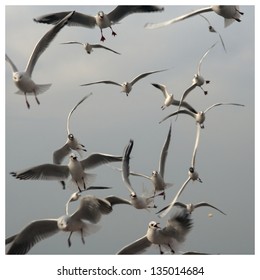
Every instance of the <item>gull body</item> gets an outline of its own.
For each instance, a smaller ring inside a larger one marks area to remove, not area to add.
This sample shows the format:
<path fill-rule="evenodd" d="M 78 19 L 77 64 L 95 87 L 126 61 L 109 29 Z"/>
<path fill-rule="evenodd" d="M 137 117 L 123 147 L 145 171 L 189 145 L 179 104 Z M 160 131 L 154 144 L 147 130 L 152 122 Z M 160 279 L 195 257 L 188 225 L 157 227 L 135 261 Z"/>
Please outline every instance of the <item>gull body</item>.
<path fill-rule="evenodd" d="M 35 46 L 33 51 L 27 63 L 26 67 L 24 71 L 19 71 L 11 59 L 5 54 L 5 59 L 10 65 L 12 69 L 13 73 L 13 81 L 16 86 L 19 90 L 15 94 L 24 94 L 27 107 L 29 110 L 30 105 L 27 99 L 27 95 L 34 95 L 36 102 L 40 105 L 37 95 L 44 92 L 50 88 L 51 84 L 36 84 L 32 79 L 32 73 L 37 62 L 41 54 L 46 50 L 49 45 L 54 39 L 60 30 L 68 23 L 74 12 L 65 13 L 58 23 L 46 33 L 38 42 Z"/>
<path fill-rule="evenodd" d="M 153 29 L 164 27 L 170 25 L 188 18 L 202 13 L 210 12 L 214 12 L 220 16 L 224 17 L 224 26 L 226 27 L 228 26 L 235 21 L 240 22 L 240 16 L 244 14 L 243 13 L 239 11 L 239 6 L 235 5 L 211 5 L 213 6 L 204 7 L 178 17 L 170 20 L 158 23 L 147 23 L 144 28 Z"/>
<path fill-rule="evenodd" d="M 189 115 L 195 119 L 196 123 L 197 123 L 202 127 L 200 128 L 204 128 L 204 124 L 206 116 L 206 112 L 213 108 L 217 106 L 226 105 L 243 106 L 244 106 L 243 104 L 233 103 L 216 103 L 212 105 L 205 110 L 203 111 L 193 111 L 182 109 L 171 114 L 162 119 L 159 123 L 160 123 L 173 116 L 180 114 L 184 114 Z"/>
<path fill-rule="evenodd" d="M 73 113 L 82 102 L 91 95 L 93 94 L 91 92 L 90 94 L 82 98 L 73 108 L 69 113 L 67 119 L 67 140 L 64 145 L 53 153 L 53 163 L 58 164 L 60 164 L 66 156 L 70 154 L 72 151 L 73 150 L 78 152 L 81 157 L 82 155 L 82 151 L 84 151 L 86 152 L 85 146 L 83 144 L 79 143 L 77 139 L 75 138 L 74 134 L 71 133 L 70 128 L 70 120 L 71 116 Z"/>
<path fill-rule="evenodd" d="M 82 191 L 82 189 L 86 189 L 94 175 L 85 172 L 86 169 L 90 169 L 105 164 L 112 162 L 118 162 L 122 161 L 122 157 L 106 154 L 98 153 L 94 153 L 85 159 L 78 161 L 77 157 L 73 154 L 70 156 L 68 165 L 46 164 L 39 165 L 31 168 L 16 172 L 9 173 L 17 179 L 24 180 L 57 180 L 61 181 L 67 179 L 71 176 L 71 182 L 76 185 L 79 191 Z"/>
<path fill-rule="evenodd" d="M 61 44 L 79 44 L 83 46 L 85 50 L 88 54 L 92 54 L 90 53 L 94 51 L 92 50 L 95 48 L 100 48 L 105 49 L 112 52 L 120 55 L 120 53 L 113 50 L 100 44 L 93 44 L 87 43 L 83 43 L 76 41 L 69 41 Z"/>
<path fill-rule="evenodd" d="M 171 125 L 170 125 L 168 133 L 162 148 L 159 161 L 159 165 L 158 170 L 156 170 L 152 171 L 152 175 L 148 176 L 143 174 L 132 172 L 130 172 L 130 174 L 136 176 L 140 176 L 150 180 L 153 184 L 154 188 L 154 193 L 163 191 L 164 192 L 159 195 L 164 195 L 164 200 L 165 198 L 165 192 L 164 194 L 165 189 L 173 185 L 174 184 L 168 183 L 166 183 L 164 179 L 165 167 L 169 147 L 171 138 Z"/>
<path fill-rule="evenodd" d="M 89 83 L 85 84 L 80 85 L 82 86 L 87 86 L 95 84 L 99 84 L 102 83 L 115 85 L 121 87 L 123 93 L 124 92 L 128 96 L 132 88 L 135 83 L 149 75 L 160 72 L 164 71 L 166 70 L 155 70 L 157 71 L 152 71 L 144 73 L 141 74 L 135 77 L 132 81 L 128 82 L 126 82 L 120 83 L 109 80 L 103 80 Z"/>
<path fill-rule="evenodd" d="M 168 248 L 174 254 L 179 244 L 185 241 L 187 235 L 192 227 L 192 220 L 189 214 L 185 209 L 183 211 L 172 217 L 168 220 L 166 225 L 164 228 L 160 228 L 158 222 L 152 221 L 149 223 L 147 231 L 145 235 L 121 249 L 117 254 L 138 254 L 143 252 L 152 245 L 158 245 L 160 254 L 164 254 L 162 247 Z"/>
<path fill-rule="evenodd" d="M 193 107 L 183 100 L 181 104 L 180 105 L 180 101 L 175 99 L 173 94 L 168 92 L 168 91 L 165 85 L 161 84 L 158 84 L 152 83 L 153 86 L 157 88 L 163 93 L 164 97 L 164 103 L 161 107 L 162 111 L 163 110 L 171 105 L 180 106 L 184 107 L 190 110 L 196 110 Z"/>
<path fill-rule="evenodd" d="M 113 10 L 107 14 L 100 10 L 95 16 L 84 14 L 77 12 L 74 14 L 69 25 L 67 26 L 79 26 L 87 28 L 93 28 L 97 26 L 100 28 L 101 34 L 101 41 L 105 41 L 105 38 L 103 34 L 103 29 L 110 28 L 113 36 L 117 35 L 113 29 L 112 30 L 112 25 L 118 23 L 122 19 L 127 16 L 131 14 L 163 11 L 164 9 L 163 7 L 155 6 L 132 6 L 134 5 L 126 6 L 120 5 Z M 37 22 L 50 24 L 54 24 L 62 18 L 68 12 L 60 12 L 58 13 L 54 13 L 41 16 L 34 19 Z"/>

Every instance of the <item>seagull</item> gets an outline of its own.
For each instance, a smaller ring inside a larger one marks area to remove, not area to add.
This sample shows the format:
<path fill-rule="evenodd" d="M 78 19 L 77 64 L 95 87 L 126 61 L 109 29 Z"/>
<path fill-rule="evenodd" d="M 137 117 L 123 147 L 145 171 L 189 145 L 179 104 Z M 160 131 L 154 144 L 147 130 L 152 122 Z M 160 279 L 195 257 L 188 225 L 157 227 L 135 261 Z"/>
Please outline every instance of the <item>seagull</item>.
<path fill-rule="evenodd" d="M 226 105 L 244 106 L 243 104 L 233 103 L 216 103 L 212 105 L 205 110 L 203 111 L 191 111 L 183 109 L 182 111 L 182 109 L 171 114 L 162 119 L 159 123 L 161 123 L 167 119 L 175 115 L 181 114 L 185 114 L 189 115 L 195 119 L 197 124 L 198 123 L 201 127 L 202 128 L 204 128 L 204 123 L 206 116 L 206 112 L 213 108 L 217 106 Z"/>
<path fill-rule="evenodd" d="M 193 181 L 197 181 L 201 183 L 202 183 L 202 181 L 199 176 L 198 172 L 196 171 L 194 167 L 190 167 L 188 173 L 188 177 L 179 190 L 172 201 L 167 207 L 163 208 L 164 211 L 161 210 L 157 213 L 162 213 L 158 216 L 162 218 L 163 217 L 167 214 L 168 214 L 171 209 L 172 209 L 179 197 L 183 191 L 184 189 L 191 180 Z"/>
<path fill-rule="evenodd" d="M 72 16 L 73 16 L 74 12 L 64 13 L 64 15 L 57 24 L 46 33 L 38 42 L 35 46 L 33 51 L 27 63 L 27 65 L 24 71 L 19 71 L 13 62 L 6 53 L 5 59 L 10 65 L 12 69 L 13 73 L 13 82 L 19 90 L 15 94 L 24 94 L 27 107 L 29 110 L 30 105 L 27 99 L 27 95 L 34 95 L 36 101 L 39 105 L 40 103 L 38 99 L 37 95 L 44 92 L 50 88 L 51 84 L 37 84 L 32 80 L 31 76 L 36 63 L 40 56 L 47 48 L 51 42 L 62 28 L 68 23 Z"/>
<path fill-rule="evenodd" d="M 57 219 L 49 219 L 37 220 L 32 222 L 24 228 L 21 232 L 17 234 L 13 237 L 9 237 L 7 242 L 13 242 L 7 253 L 8 254 L 25 254 L 38 242 L 59 232 L 59 231 L 70 232 L 68 240 L 68 246 L 71 247 L 71 237 L 73 232 L 79 232 L 81 236 L 82 243 L 85 244 L 84 236 L 94 233 L 100 228 L 98 225 L 95 225 L 101 218 L 103 214 L 108 214 L 112 211 L 112 207 L 110 203 L 103 199 L 97 198 L 93 196 L 86 196 L 81 198 L 79 207 L 77 209 L 72 215 L 67 214 L 62 216 Z M 87 224 L 86 220 L 91 222 Z"/>
<path fill-rule="evenodd" d="M 204 79 L 201 75 L 200 70 L 202 62 L 207 55 L 210 51 L 216 44 L 215 42 L 208 50 L 207 50 L 201 58 L 198 65 L 197 72 L 194 76 L 192 80 L 192 82 L 191 86 L 187 89 L 186 89 L 181 98 L 179 108 L 180 109 L 182 103 L 187 96 L 191 91 L 197 87 L 201 88 L 205 95 L 207 95 L 208 92 L 203 89 L 202 86 L 204 83 L 208 84 L 211 82 L 208 80 L 204 80 Z"/>
<path fill-rule="evenodd" d="M 200 15 L 201 17 L 205 19 L 205 20 L 208 24 L 208 28 L 209 32 L 216 33 L 218 34 L 224 50 L 226 53 L 226 50 L 224 42 L 219 32 L 217 32 L 211 24 L 210 22 L 205 16 L 201 15 Z"/>
<path fill-rule="evenodd" d="M 107 189 L 111 189 L 111 187 L 99 186 L 92 186 L 88 187 L 84 190 L 75 192 L 72 194 L 67 202 L 65 207 L 65 211 L 66 215 L 70 215 L 67 213 L 69 213 L 68 209 L 69 203 L 77 201 L 77 200 L 82 197 L 81 196 L 82 192 L 90 190 L 98 190 L 96 189 L 102 190 Z"/>
<path fill-rule="evenodd" d="M 159 223 L 155 221 L 151 221 L 148 226 L 148 229 L 145 235 L 137 240 L 121 249 L 117 254 L 136 254 L 141 253 L 152 245 L 158 245 L 159 247 L 160 254 L 164 254 L 164 251 L 162 250 L 162 246 L 170 249 L 171 253 L 175 254 L 176 249 L 179 244 L 184 242 L 187 234 L 189 233 L 192 227 L 192 220 L 189 213 L 185 209 L 183 211 L 170 218 L 167 222 L 166 226 L 164 228 L 160 228 Z"/>
<path fill-rule="evenodd" d="M 215 13 L 224 18 L 224 26 L 227 27 L 232 23 L 235 21 L 240 22 L 241 22 L 240 17 L 244 13 L 239 10 L 239 6 L 231 5 L 213 5 L 211 6 L 205 7 L 191 12 L 173 19 L 159 23 L 147 23 L 144 28 L 150 29 L 154 29 L 164 27 L 175 23 L 198 14 L 214 11 Z"/>
<path fill-rule="evenodd" d="M 79 191 L 86 189 L 91 180 L 94 176 L 93 174 L 85 173 L 84 170 L 94 168 L 100 165 L 105 164 L 112 162 L 117 162 L 122 161 L 122 158 L 123 157 L 100 153 L 93 153 L 85 159 L 78 161 L 77 156 L 73 154 L 70 155 L 68 165 L 47 164 L 43 164 L 30 168 L 20 171 L 9 173 L 17 179 L 24 180 L 57 180 L 61 181 L 67 179 L 71 176 L 71 183 L 76 184 Z"/>
<path fill-rule="evenodd" d="M 103 29 L 110 28 L 113 36 L 117 35 L 113 29 L 112 30 L 112 25 L 118 23 L 120 20 L 129 15 L 135 13 L 159 12 L 164 10 L 164 7 L 154 6 L 134 6 L 132 5 L 128 6 L 124 6 L 120 5 L 113 10 L 107 14 L 100 10 L 95 16 L 83 14 L 81 13 L 75 12 L 68 26 L 79 26 L 87 28 L 93 28 L 97 25 L 100 29 L 101 33 L 101 42 L 105 41 L 105 38 L 103 34 Z M 54 24 L 66 15 L 69 12 L 60 12 L 58 13 L 54 13 L 41 16 L 33 19 L 36 22 L 50 24 Z"/>
<path fill-rule="evenodd" d="M 129 143 L 125 148 L 122 161 L 122 179 L 130 193 L 130 200 L 132 205 L 137 209 L 141 209 L 156 208 L 155 204 L 152 205 L 154 199 L 154 195 L 149 197 L 142 196 L 138 196 L 134 190 L 130 182 L 129 177 L 130 172 L 129 170 L 129 166 L 130 156 L 133 146 L 134 142 L 131 138 L 129 142 Z"/>
<path fill-rule="evenodd" d="M 142 79 L 149 75 L 160 72 L 166 71 L 166 69 L 162 70 L 159 70 L 143 73 L 137 76 L 130 82 L 123 82 L 122 84 L 120 83 L 109 80 L 103 80 L 90 83 L 80 85 L 82 86 L 86 86 L 90 85 L 103 83 L 107 84 L 111 84 L 119 86 L 122 88 L 122 92 L 126 92 L 127 97 L 132 89 L 133 85 L 141 79 Z"/>
<path fill-rule="evenodd" d="M 100 44 L 95 44 L 83 43 L 76 41 L 67 41 L 69 42 L 65 42 L 61 44 L 79 44 L 83 46 L 85 50 L 88 54 L 92 54 L 90 53 L 93 52 L 93 48 L 102 48 L 112 52 L 116 54 L 119 54 L 120 56 L 120 53 L 113 50 Z"/>
<path fill-rule="evenodd" d="M 72 150 L 74 150 L 78 152 L 81 157 L 82 155 L 81 151 L 87 151 L 84 145 L 79 143 L 73 134 L 71 133 L 70 128 L 70 118 L 72 114 L 80 104 L 90 96 L 93 94 L 91 92 L 90 94 L 82 98 L 73 108 L 69 113 L 67 119 L 67 140 L 65 144 L 59 149 L 54 152 L 53 155 L 53 163 L 57 164 L 61 164 L 61 163 L 66 156 L 70 154 Z"/>
<path fill-rule="evenodd" d="M 192 203 L 185 204 L 181 202 L 176 201 L 174 204 L 174 206 L 176 206 L 186 209 L 189 214 L 191 214 L 195 209 L 203 206 L 207 206 L 212 208 L 218 211 L 224 215 L 226 215 L 225 213 L 216 207 L 206 202 L 200 202 L 196 204 L 192 204 Z M 156 213 L 157 214 L 158 214 L 165 210 L 169 205 L 165 207 Z"/>
<path fill-rule="evenodd" d="M 182 103 L 174 98 L 173 94 L 169 93 L 165 85 L 161 84 L 152 83 L 153 86 L 157 88 L 163 93 L 164 97 L 165 98 L 164 103 L 161 107 L 162 111 L 163 110 L 169 106 L 172 105 L 178 106 L 182 105 L 181 106 L 193 111 L 194 109 L 193 107 L 186 102 L 184 101 L 182 101 Z"/>
<path fill-rule="evenodd" d="M 167 184 L 164 180 L 164 175 L 166 159 L 168 154 L 168 149 L 170 144 L 171 136 L 171 125 L 170 125 L 168 133 L 160 154 L 159 166 L 158 171 L 156 170 L 152 171 L 152 175 L 148 176 L 143 174 L 132 172 L 130 172 L 130 175 L 139 176 L 143 177 L 152 181 L 154 188 L 154 194 L 159 191 L 161 192 L 160 195 L 164 194 L 163 195 L 165 200 L 165 188 L 167 188 L 173 185 L 174 184 L 168 183 Z"/>

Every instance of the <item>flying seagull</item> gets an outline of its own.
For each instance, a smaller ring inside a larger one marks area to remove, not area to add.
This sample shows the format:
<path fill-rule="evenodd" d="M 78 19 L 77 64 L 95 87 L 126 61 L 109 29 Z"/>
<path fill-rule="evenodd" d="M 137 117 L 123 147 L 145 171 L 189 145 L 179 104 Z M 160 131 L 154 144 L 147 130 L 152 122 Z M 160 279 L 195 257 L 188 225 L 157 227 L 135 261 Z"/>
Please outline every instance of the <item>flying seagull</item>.
<path fill-rule="evenodd" d="M 107 50 L 120 55 L 120 53 L 113 50 L 100 44 L 96 44 L 84 43 L 76 41 L 67 41 L 69 42 L 60 43 L 63 44 L 77 44 L 82 45 L 85 50 L 88 54 L 92 54 L 90 53 L 93 52 L 93 49 L 96 48 L 106 49 Z"/>
<path fill-rule="evenodd" d="M 147 232 L 144 236 L 129 244 L 122 248 L 117 254 L 138 254 L 144 252 L 148 248 L 153 245 L 158 245 L 160 254 L 164 254 L 162 247 L 168 248 L 172 254 L 175 254 L 178 245 L 184 242 L 187 235 L 190 231 L 192 227 L 192 220 L 189 213 L 185 209 L 183 211 L 172 217 L 168 220 L 164 228 L 160 228 L 159 223 L 155 221 L 151 221 L 148 226 Z"/>
<path fill-rule="evenodd" d="M 244 14 L 239 10 L 239 6 L 231 5 L 213 5 L 196 10 L 189 13 L 170 20 L 159 23 L 147 23 L 144 28 L 150 29 L 154 29 L 164 27 L 175 23 L 188 18 L 202 13 L 211 12 L 213 11 L 220 16 L 224 17 L 224 26 L 226 27 L 228 26 L 235 21 L 240 22 L 240 16 Z"/>
<path fill-rule="evenodd" d="M 39 105 L 40 103 L 38 99 L 37 95 L 44 92 L 50 88 L 51 84 L 37 84 L 32 80 L 31 76 L 37 61 L 42 53 L 46 50 L 49 45 L 53 40 L 60 30 L 68 23 L 72 16 L 73 16 L 74 12 L 64 13 L 64 16 L 60 18 L 60 20 L 56 22 L 56 25 L 47 32 L 38 42 L 35 46 L 33 51 L 27 63 L 26 67 L 24 71 L 19 71 L 13 62 L 6 53 L 5 59 L 11 66 L 13 73 L 13 81 L 16 86 L 19 90 L 15 94 L 24 94 L 27 107 L 29 110 L 30 105 L 27 99 L 27 95 L 34 95 L 36 101 Z"/>
<path fill-rule="evenodd" d="M 105 41 L 105 38 L 103 34 L 103 29 L 110 28 L 113 36 L 117 35 L 113 29 L 112 30 L 112 25 L 118 23 L 122 19 L 127 16 L 131 14 L 138 13 L 159 12 L 164 10 L 164 7 L 154 6 L 134 6 L 132 5 L 128 6 L 124 6 L 120 5 L 113 10 L 107 14 L 102 11 L 100 11 L 94 16 L 81 13 L 75 12 L 68 26 L 79 26 L 87 28 L 95 28 L 97 25 L 100 29 L 101 33 L 101 41 Z M 69 12 L 61 12 L 57 13 L 53 13 L 34 18 L 35 23 L 36 22 L 50 24 L 54 24 L 66 15 Z"/>

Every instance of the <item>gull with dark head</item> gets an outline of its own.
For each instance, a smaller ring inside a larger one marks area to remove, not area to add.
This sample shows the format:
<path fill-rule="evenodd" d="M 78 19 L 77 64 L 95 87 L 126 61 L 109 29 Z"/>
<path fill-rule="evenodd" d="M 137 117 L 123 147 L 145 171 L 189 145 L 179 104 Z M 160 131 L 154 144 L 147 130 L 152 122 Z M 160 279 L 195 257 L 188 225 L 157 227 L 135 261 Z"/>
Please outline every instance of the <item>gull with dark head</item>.
<path fill-rule="evenodd" d="M 29 110 L 30 105 L 27 99 L 27 95 L 34 95 L 36 102 L 40 105 L 37 95 L 44 92 L 50 88 L 51 84 L 36 84 L 31 78 L 35 65 L 42 53 L 46 50 L 49 45 L 54 39 L 58 33 L 70 20 L 74 12 L 64 13 L 64 16 L 57 21 L 56 25 L 47 32 L 38 42 L 35 46 L 33 51 L 27 63 L 26 67 L 24 71 L 19 71 L 11 59 L 6 54 L 5 59 L 10 65 L 13 71 L 13 81 L 16 86 L 19 90 L 15 94 L 24 94 L 27 107 Z"/>
<path fill-rule="evenodd" d="M 172 217 L 168 220 L 165 227 L 163 228 L 160 227 L 158 222 L 152 221 L 149 223 L 147 231 L 145 235 L 121 249 L 117 254 L 140 254 L 153 245 L 158 245 L 160 254 L 164 254 L 166 252 L 161 249 L 164 247 L 168 249 L 173 254 L 175 254 L 177 249 L 179 245 L 185 241 L 187 235 L 192 228 L 192 220 L 189 213 L 185 210 L 184 210 Z"/>
<path fill-rule="evenodd" d="M 165 68 L 164 70 L 160 70 L 152 71 L 144 73 L 141 74 L 135 77 L 132 81 L 128 82 L 126 82 L 120 83 L 109 80 L 103 80 L 89 83 L 80 85 L 83 86 L 87 86 L 95 84 L 105 83 L 106 84 L 110 84 L 118 86 L 122 88 L 122 92 L 126 92 L 127 97 L 132 89 L 132 88 L 135 83 L 149 75 L 160 72 L 165 71 L 167 70 Z"/>
<path fill-rule="evenodd" d="M 210 6 L 199 9 L 170 20 L 158 23 L 147 23 L 144 28 L 150 29 L 154 29 L 164 27 L 170 25 L 188 18 L 202 13 L 211 12 L 213 11 L 220 16 L 224 17 L 224 26 L 226 27 L 228 26 L 235 21 L 240 22 L 240 16 L 244 13 L 239 10 L 239 6 L 235 5 L 214 5 Z"/>
<path fill-rule="evenodd" d="M 165 10 L 163 7 L 147 5 L 148 6 L 133 6 L 135 5 L 126 6 L 120 5 L 107 14 L 101 10 L 94 16 L 76 12 L 74 14 L 69 25 L 67 26 L 79 26 L 87 28 L 93 28 L 97 26 L 100 28 L 101 34 L 101 41 L 105 41 L 105 38 L 103 34 L 103 29 L 110 28 L 113 36 L 117 35 L 115 31 L 112 29 L 112 25 L 116 24 L 122 19 L 131 14 L 137 13 L 141 13 L 158 12 Z M 50 24 L 54 24 L 66 15 L 69 12 L 61 12 L 55 13 L 48 14 L 38 17 L 33 20 L 36 22 Z"/>
<path fill-rule="evenodd" d="M 113 50 L 100 44 L 93 44 L 87 43 L 83 43 L 76 41 L 67 41 L 69 42 L 65 42 L 61 44 L 77 44 L 82 45 L 85 50 L 88 54 L 92 54 L 90 53 L 93 52 L 93 49 L 96 48 L 106 49 L 107 50 L 120 55 L 120 53 Z"/>

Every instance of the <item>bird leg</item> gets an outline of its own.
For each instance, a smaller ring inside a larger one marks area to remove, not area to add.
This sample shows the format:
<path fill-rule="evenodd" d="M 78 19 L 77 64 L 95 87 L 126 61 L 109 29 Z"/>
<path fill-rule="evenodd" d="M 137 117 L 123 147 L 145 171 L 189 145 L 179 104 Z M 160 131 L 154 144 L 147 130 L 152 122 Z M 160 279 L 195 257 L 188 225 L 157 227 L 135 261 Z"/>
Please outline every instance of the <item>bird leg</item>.
<path fill-rule="evenodd" d="M 24 95 L 25 95 L 26 104 L 28 109 L 30 109 L 30 105 L 27 99 L 27 96 L 25 91 Z"/>
<path fill-rule="evenodd" d="M 34 94 L 37 104 L 40 105 L 40 103 L 37 97 L 36 92 L 34 92 Z"/>
<path fill-rule="evenodd" d="M 68 240 L 68 246 L 71 247 L 71 240 L 70 240 L 73 232 L 70 232 L 70 234 Z"/>
<path fill-rule="evenodd" d="M 104 38 L 102 29 L 100 29 L 101 31 L 101 37 L 100 41 L 104 42 L 105 40 L 105 36 Z"/>
<path fill-rule="evenodd" d="M 170 248 L 172 253 L 175 254 L 175 252 L 172 248 L 170 244 L 168 244 L 169 248 Z"/>
<path fill-rule="evenodd" d="M 208 91 L 204 90 L 201 85 L 200 87 L 204 93 L 204 95 L 207 95 L 208 93 Z"/>
<path fill-rule="evenodd" d="M 160 252 L 160 254 L 164 254 L 164 253 L 161 248 L 160 244 L 158 244 Z"/>
<path fill-rule="evenodd" d="M 80 231 L 81 233 L 81 239 L 83 244 L 85 244 L 85 242 L 83 234 L 83 230 L 82 227 Z"/>
<path fill-rule="evenodd" d="M 112 35 L 115 36 L 117 35 L 114 31 L 110 25 L 111 32 L 112 30 Z"/>

